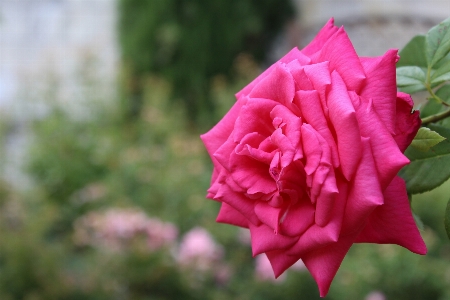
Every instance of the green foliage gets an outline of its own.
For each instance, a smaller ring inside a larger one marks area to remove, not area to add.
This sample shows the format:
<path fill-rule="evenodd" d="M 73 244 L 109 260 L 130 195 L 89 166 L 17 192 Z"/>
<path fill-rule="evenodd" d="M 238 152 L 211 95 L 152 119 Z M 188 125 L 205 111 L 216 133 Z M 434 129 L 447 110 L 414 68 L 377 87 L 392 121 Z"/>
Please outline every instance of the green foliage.
<path fill-rule="evenodd" d="M 425 90 L 425 86 L 424 84 L 426 76 L 422 68 L 415 66 L 406 66 L 397 68 L 397 84 L 399 88 L 403 91 L 407 93 L 412 93 L 420 91 Z"/>
<path fill-rule="evenodd" d="M 173 85 L 172 96 L 177 99 L 182 100 L 191 119 L 212 121 L 211 114 L 214 110 L 214 103 L 209 100 L 212 77 L 222 74 L 232 75 L 232 65 L 238 54 L 245 53 L 251 54 L 256 61 L 261 62 L 265 57 L 269 44 L 288 19 L 294 16 L 293 6 L 289 0 L 213 0 L 209 1 L 199 0 L 120 0 L 119 5 L 119 31 L 120 45 L 123 59 L 130 72 L 128 96 L 140 97 L 142 77 L 151 73 L 163 77 Z"/>
<path fill-rule="evenodd" d="M 425 55 L 424 47 L 425 43 L 425 36 L 421 35 L 417 35 L 409 42 L 405 46 L 399 53 L 400 59 L 397 64 L 397 67 L 410 66 L 427 67 L 427 63 Z"/>
<path fill-rule="evenodd" d="M 420 128 L 411 144 L 411 146 L 417 149 L 425 152 L 429 150 L 430 150 L 430 148 L 445 140 L 445 139 L 436 132 L 429 129 L 430 128 L 423 127 L 421 128 Z"/>
<path fill-rule="evenodd" d="M 444 224 L 449 240 L 450 238 L 450 199 L 447 204 L 444 220 Z"/>
<path fill-rule="evenodd" d="M 431 79 L 431 83 L 437 85 L 443 82 L 448 81 L 450 80 L 450 59 L 443 64 L 432 74 Z"/>
<path fill-rule="evenodd" d="M 421 108 L 422 125 L 427 127 L 421 128 L 410 146 L 404 154 L 411 160 L 411 164 L 403 168 L 399 173 L 405 180 L 409 194 L 423 193 L 434 189 L 450 178 L 450 82 L 450 17 L 429 30 L 425 36 L 415 36 L 400 53 L 401 58 L 397 66 L 397 85 L 400 90 L 409 93 L 428 91 L 428 100 Z M 446 140 L 442 141 L 443 136 Z M 430 129 L 435 130 L 437 134 Z"/>
<path fill-rule="evenodd" d="M 425 40 L 425 53 L 427 61 L 428 67 L 432 68 L 442 59 L 450 52 L 450 18 L 445 20 L 436 26 L 431 29 L 426 35 Z"/>
<path fill-rule="evenodd" d="M 448 128 L 436 125 L 430 125 L 430 129 L 437 132 L 441 136 L 446 139 L 425 152 L 422 149 L 418 150 L 414 147 L 408 147 L 405 154 L 411 161 L 411 163 L 402 169 L 399 174 L 406 182 L 408 192 L 412 194 L 421 193 L 434 189 L 450 178 L 450 129 Z"/>
<path fill-rule="evenodd" d="M 419 91 L 428 90 L 433 98 L 434 96 L 432 89 L 445 82 L 450 80 L 450 58 L 448 54 L 450 51 L 450 18 L 445 20 L 438 25 L 434 27 L 424 36 L 419 35 L 413 38 L 399 53 L 401 58 L 397 65 L 397 84 L 400 90 L 409 93 L 414 93 Z M 440 97 L 436 99 L 440 102 Z"/>

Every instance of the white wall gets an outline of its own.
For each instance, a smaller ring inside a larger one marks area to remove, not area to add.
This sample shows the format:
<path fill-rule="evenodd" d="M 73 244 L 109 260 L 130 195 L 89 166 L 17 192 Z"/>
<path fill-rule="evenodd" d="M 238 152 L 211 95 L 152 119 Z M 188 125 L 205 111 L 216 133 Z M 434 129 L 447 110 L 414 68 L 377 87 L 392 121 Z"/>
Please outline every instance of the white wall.
<path fill-rule="evenodd" d="M 436 23 L 450 16 L 450 0 L 293 0 L 301 9 L 301 23 L 305 26 L 315 25 L 319 22 L 322 23 L 330 18 L 330 16 L 334 16 L 337 21 L 345 21 L 345 19 L 362 17 L 370 15 L 396 16 L 415 16 L 421 18 L 427 18 L 436 19 Z"/>
<path fill-rule="evenodd" d="M 365 56 L 380 55 L 390 48 L 402 48 L 414 35 L 427 33 L 428 29 L 450 16 L 450 0 L 293 0 L 299 8 L 300 14 L 298 20 L 299 30 L 297 43 L 303 46 L 307 44 L 330 17 L 334 17 L 336 26 L 344 25 L 358 53 Z"/>
<path fill-rule="evenodd" d="M 100 72 L 112 75 L 117 61 L 117 50 L 115 38 L 115 1 L 111 0 L 0 0 L 0 108 L 8 110 L 16 99 L 18 90 L 24 81 L 42 80 L 47 73 L 54 72 L 63 78 L 68 85 L 70 85 L 70 77 L 76 70 L 82 60 L 88 55 L 96 57 L 99 61 Z"/>
<path fill-rule="evenodd" d="M 118 57 L 115 33 L 116 12 L 114 0 L 0 0 L 0 118 L 9 120 L 9 131 L 0 150 L 6 152 L 6 161 L 0 161 L 0 175 L 19 187 L 23 187 L 27 180 L 20 170 L 24 156 L 24 150 L 30 141 L 28 128 L 30 119 L 45 114 L 46 106 L 42 88 L 57 80 L 58 100 L 69 106 L 80 106 L 75 97 L 79 89 L 79 68 L 91 63 L 97 76 L 107 83 L 115 80 Z M 111 93 L 116 92 L 111 85 L 105 84 L 105 88 Z"/>

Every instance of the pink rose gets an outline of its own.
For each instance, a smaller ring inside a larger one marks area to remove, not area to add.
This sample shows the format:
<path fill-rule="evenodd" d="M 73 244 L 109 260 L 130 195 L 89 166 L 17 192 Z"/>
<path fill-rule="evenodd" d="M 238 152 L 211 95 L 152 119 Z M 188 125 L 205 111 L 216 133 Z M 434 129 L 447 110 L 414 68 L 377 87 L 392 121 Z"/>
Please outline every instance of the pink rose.
<path fill-rule="evenodd" d="M 418 254 L 425 254 L 427 250 L 411 214 L 404 181 L 397 175 L 398 171 L 410 161 L 402 154 L 415 135 L 420 125 L 418 112 L 411 113 L 413 104 L 409 95 L 396 92 L 396 64 L 398 57 L 396 50 L 389 50 L 383 56 L 370 58 L 358 57 L 344 29 L 335 27 L 332 18 L 308 46 L 301 51 L 295 48 L 273 65 L 236 95 L 237 101 L 228 113 L 212 130 L 201 136 L 214 165 L 211 184 L 207 197 L 222 203 L 217 221 L 250 229 L 253 255 L 266 254 L 277 277 L 301 258 L 317 282 L 321 296 L 325 296 L 345 255 L 353 243 L 391 243 L 400 245 Z"/>

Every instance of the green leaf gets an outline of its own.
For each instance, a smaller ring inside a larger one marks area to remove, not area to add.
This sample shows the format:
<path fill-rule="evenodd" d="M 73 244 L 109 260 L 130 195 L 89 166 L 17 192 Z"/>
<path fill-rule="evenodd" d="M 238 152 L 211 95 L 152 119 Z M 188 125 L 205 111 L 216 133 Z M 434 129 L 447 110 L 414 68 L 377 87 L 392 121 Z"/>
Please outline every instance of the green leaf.
<path fill-rule="evenodd" d="M 436 132 L 431 130 L 430 129 L 425 127 L 421 127 L 417 133 L 414 139 L 411 144 L 411 146 L 421 151 L 427 152 L 425 151 L 427 151 L 432 147 L 446 139 L 440 135 Z"/>
<path fill-rule="evenodd" d="M 431 83 L 433 84 L 437 84 L 450 80 L 450 60 L 448 60 L 435 71 L 431 76 Z"/>
<path fill-rule="evenodd" d="M 428 66 L 424 51 L 425 47 L 425 35 L 417 35 L 409 41 L 407 45 L 399 52 L 400 59 L 397 64 L 397 67 L 408 66 L 417 66 L 425 68 Z"/>
<path fill-rule="evenodd" d="M 413 147 L 408 147 L 404 154 L 410 159 L 411 163 L 403 168 L 398 174 L 405 180 L 408 192 L 412 194 L 422 193 L 434 189 L 450 178 L 450 128 L 448 128 L 437 125 L 429 124 L 430 129 L 435 131 L 440 135 L 446 139 L 425 152 L 418 150 Z"/>
<path fill-rule="evenodd" d="M 422 119 L 429 116 L 436 114 L 442 111 L 445 107 L 439 102 L 433 98 L 429 99 L 431 100 L 426 101 L 426 103 L 419 107 L 420 115 L 420 116 Z"/>
<path fill-rule="evenodd" d="M 444 218 L 444 224 L 447 234 L 447 235 L 450 240 L 450 199 L 447 204 L 446 210 Z"/>
<path fill-rule="evenodd" d="M 444 85 L 438 89 L 435 93 L 439 98 L 448 103 L 450 103 L 450 85 Z"/>
<path fill-rule="evenodd" d="M 421 91 L 425 90 L 425 88 L 423 84 L 414 84 L 416 85 L 400 86 L 397 88 L 402 92 L 409 94 L 412 94 Z"/>
<path fill-rule="evenodd" d="M 418 91 L 425 90 L 425 79 L 426 75 L 422 68 L 415 66 L 405 66 L 397 68 L 396 72 L 397 76 L 397 86 L 403 91 L 409 93 L 417 92 Z"/>
<path fill-rule="evenodd" d="M 437 62 L 447 55 L 450 51 L 450 18 L 448 18 L 431 29 L 426 35 L 425 40 L 425 53 L 428 67 L 432 68 Z"/>

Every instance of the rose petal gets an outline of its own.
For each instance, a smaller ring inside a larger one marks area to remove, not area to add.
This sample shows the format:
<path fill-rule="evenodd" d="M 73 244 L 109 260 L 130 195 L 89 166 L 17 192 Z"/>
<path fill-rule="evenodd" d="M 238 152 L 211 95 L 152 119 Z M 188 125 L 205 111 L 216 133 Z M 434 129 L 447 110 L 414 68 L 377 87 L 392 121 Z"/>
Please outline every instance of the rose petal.
<path fill-rule="evenodd" d="M 285 124 L 283 128 L 284 135 L 288 138 L 291 145 L 295 148 L 301 153 L 301 148 L 299 147 L 300 143 L 300 137 L 301 135 L 300 128 L 302 124 L 302 119 L 294 114 L 289 109 L 282 105 L 278 105 L 271 111 L 270 115 L 272 119 L 278 118 L 282 120 Z"/>
<path fill-rule="evenodd" d="M 307 201 L 301 201 L 296 205 L 290 207 L 286 213 L 285 217 L 282 221 L 279 226 L 279 233 L 286 236 L 297 237 L 303 234 L 309 227 L 313 225 L 314 221 L 315 210 L 313 205 Z"/>
<path fill-rule="evenodd" d="M 269 165 L 273 158 L 273 157 L 276 150 L 273 146 L 270 152 L 265 151 L 263 143 L 267 138 L 257 132 L 253 132 L 246 135 L 236 147 L 234 151 L 239 155 L 246 155 L 256 160 L 264 163 Z M 219 162 L 223 163 L 222 162 L 218 157 Z M 263 147 L 263 149 L 260 148 L 261 144 Z M 230 149 L 232 150 L 229 153 L 234 150 Z"/>
<path fill-rule="evenodd" d="M 361 102 L 360 108 L 355 112 L 359 123 L 360 124 L 361 134 L 366 137 L 370 137 L 373 156 L 375 161 L 382 190 L 384 190 L 396 175 L 402 167 L 409 163 L 409 161 L 399 149 L 394 139 L 387 129 L 383 126 L 383 122 L 379 119 L 377 114 L 373 110 L 371 103 Z M 377 130 L 373 130 L 375 127 Z"/>
<path fill-rule="evenodd" d="M 215 182 L 217 177 L 221 170 L 222 166 L 217 160 L 214 156 L 214 154 L 227 140 L 231 134 L 236 120 L 238 118 L 241 107 L 245 104 L 246 100 L 242 100 L 235 103 L 230 110 L 219 123 L 214 126 L 211 130 L 204 134 L 200 136 L 210 156 L 213 163 L 215 169 L 217 169 L 213 174 L 211 181 L 211 183 Z"/>
<path fill-rule="evenodd" d="M 299 49 L 295 47 L 283 57 L 276 63 L 274 64 L 266 70 L 250 83 L 241 90 L 240 92 L 236 93 L 236 99 L 239 99 L 244 96 L 247 96 L 253 89 L 258 83 L 271 73 L 277 63 L 280 62 L 287 64 L 292 61 L 294 60 L 298 60 L 302 65 L 305 65 L 310 63 L 310 59 L 305 55 L 299 51 Z"/>
<path fill-rule="evenodd" d="M 383 56 L 372 58 L 365 58 L 361 60 L 364 69 L 367 76 L 367 79 L 364 87 L 361 91 L 360 95 L 368 99 L 372 99 L 375 110 L 385 126 L 386 126 L 390 133 L 395 133 L 396 99 L 397 90 L 396 83 L 396 62 L 398 59 L 397 50 L 391 49 L 386 52 Z"/>
<path fill-rule="evenodd" d="M 322 156 L 323 151 L 321 147 L 318 139 L 312 127 L 308 124 L 303 124 L 301 128 L 302 136 L 302 141 L 303 149 L 306 160 L 305 171 L 307 175 L 312 175 L 318 167 L 320 163 Z M 308 186 L 311 187 L 311 185 Z"/>
<path fill-rule="evenodd" d="M 286 249 L 286 254 L 298 257 L 303 255 L 308 252 L 316 250 L 324 246 L 338 241 L 341 229 L 344 212 L 348 194 L 348 186 L 346 180 L 337 174 L 336 175 L 336 182 L 339 192 L 334 201 L 333 213 L 329 222 L 323 227 L 315 224 L 310 227 L 290 249 Z"/>
<path fill-rule="evenodd" d="M 341 264 L 345 256 L 352 245 L 354 238 L 353 234 L 349 236 L 340 237 L 338 241 L 335 243 L 307 253 L 301 257 L 304 263 L 314 278 L 318 285 L 321 297 L 325 297 L 330 287 L 331 283 Z"/>
<path fill-rule="evenodd" d="M 268 194 L 273 192 L 277 189 L 275 183 L 271 177 L 269 171 L 269 165 L 263 163 L 255 160 L 247 156 L 240 155 L 233 152 L 230 156 L 230 172 L 231 176 L 236 183 L 244 189 L 246 189 L 248 194 L 261 193 Z"/>
<path fill-rule="evenodd" d="M 233 152 L 237 145 L 237 143 L 233 141 L 233 139 L 231 135 L 228 140 L 225 142 L 214 152 L 212 156 L 215 160 L 216 161 L 215 168 L 219 169 L 220 171 L 221 167 L 225 168 L 228 171 L 230 171 L 230 167 L 229 163 L 230 155 Z"/>
<path fill-rule="evenodd" d="M 283 168 L 287 166 L 292 162 L 297 151 L 296 150 L 290 142 L 290 140 L 284 135 L 283 134 L 281 128 L 275 130 L 271 137 L 272 142 L 279 148 L 280 152 L 280 158 L 281 168 Z"/>
<path fill-rule="evenodd" d="M 292 76 L 285 66 L 280 63 L 277 63 L 269 74 L 256 85 L 249 94 L 249 98 L 260 98 L 273 100 L 279 102 L 280 104 L 287 105 L 292 102 L 294 96 L 295 90 L 295 84 L 294 80 Z"/>
<path fill-rule="evenodd" d="M 367 224 L 355 242 L 362 243 L 396 244 L 406 248 L 415 253 L 424 255 L 428 251 L 419 232 L 416 224 L 412 215 L 410 206 L 406 192 L 406 186 L 403 180 L 397 176 L 393 180 L 384 193 L 384 205 L 377 207 L 370 216 Z"/>
<path fill-rule="evenodd" d="M 283 250 L 272 250 L 274 251 L 270 251 L 266 252 L 267 258 L 268 258 L 270 262 L 276 278 L 277 278 L 285 271 L 294 264 L 300 259 L 300 257 L 287 255 L 286 254 Z"/>
<path fill-rule="evenodd" d="M 411 143 L 420 127 L 421 121 L 419 111 L 412 112 L 413 106 L 413 102 L 410 95 L 403 93 L 399 92 L 397 95 L 396 106 L 396 122 L 395 133 L 394 138 L 400 150 L 400 151 L 404 152 Z"/>
<path fill-rule="evenodd" d="M 319 32 L 313 40 L 305 47 L 300 51 L 307 56 L 311 56 L 322 49 L 324 45 L 328 40 L 331 36 L 332 36 L 338 31 L 338 27 L 334 26 L 334 20 L 332 17 Z"/>
<path fill-rule="evenodd" d="M 216 200 L 214 198 L 218 192 L 218 189 L 219 191 L 221 185 L 225 182 L 226 178 L 229 174 L 227 170 L 223 169 L 222 168 L 220 172 L 215 168 L 214 167 L 213 172 L 212 180 L 214 180 L 211 184 L 210 188 L 207 191 L 208 193 L 206 197 L 210 199 Z"/>
<path fill-rule="evenodd" d="M 369 138 L 362 138 L 363 150 L 360 166 L 359 164 L 349 195 L 345 211 L 345 217 L 343 221 L 342 232 L 348 233 L 351 232 L 359 231 L 363 228 L 368 217 L 378 205 L 383 205 L 384 201 L 383 195 L 377 174 L 377 171 L 373 157 Z"/>
<path fill-rule="evenodd" d="M 305 72 L 303 67 L 298 60 L 295 60 L 286 65 L 288 66 L 287 67 L 294 78 L 296 90 L 312 90 L 315 89 Z"/>
<path fill-rule="evenodd" d="M 236 192 L 230 188 L 230 184 L 228 184 L 232 179 L 228 177 L 227 179 L 227 184 L 222 184 L 219 190 L 214 199 L 228 204 L 229 205 L 239 212 L 251 222 L 257 225 L 261 223 L 260 222 L 254 211 L 255 200 L 250 199 L 240 192 Z"/>
<path fill-rule="evenodd" d="M 332 74 L 332 83 L 328 98 L 328 103 L 330 118 L 336 133 L 337 139 L 337 145 L 342 171 L 346 179 L 350 181 L 353 177 L 360 160 L 362 148 L 361 143 L 361 136 L 358 122 L 356 118 L 356 114 L 351 101 L 348 95 L 344 82 L 338 73 L 335 70 Z"/>
<path fill-rule="evenodd" d="M 248 228 L 248 219 L 245 217 L 238 211 L 228 204 L 224 202 L 222 202 L 220 210 L 216 219 L 217 222 L 221 223 L 225 223 L 241 227 Z"/>
<path fill-rule="evenodd" d="M 299 237 L 290 237 L 279 234 L 275 234 L 273 229 L 268 226 L 264 224 L 257 226 L 249 222 L 250 233 L 251 231 L 252 252 L 253 256 L 270 251 L 284 249 L 289 247 L 296 243 Z"/>
<path fill-rule="evenodd" d="M 326 119 L 323 112 L 320 101 L 317 91 L 298 91 L 295 98 L 294 102 L 299 106 L 301 110 L 302 116 L 305 122 L 309 124 L 323 137 L 330 148 L 332 157 L 333 165 L 336 169 L 339 165 L 339 158 L 336 143 L 331 133 Z"/>
<path fill-rule="evenodd" d="M 316 203 L 316 208 L 315 221 L 317 225 L 322 226 L 326 226 L 332 217 L 333 213 L 335 213 L 334 209 L 335 198 L 339 192 L 336 186 L 335 177 L 334 171 L 328 167 L 320 166 L 319 169 L 324 169 L 328 171 L 326 178 L 322 184 L 320 189 L 320 193 L 317 198 Z"/>
<path fill-rule="evenodd" d="M 254 209 L 256 214 L 262 223 L 263 223 L 271 228 L 274 232 L 276 234 L 278 233 L 281 214 L 283 213 L 283 207 L 274 207 L 265 202 L 260 202 L 256 204 Z"/>
<path fill-rule="evenodd" d="M 238 143 L 249 133 L 253 132 L 257 132 L 264 136 L 270 136 L 273 131 L 272 120 L 270 116 L 270 113 L 275 106 L 280 104 L 272 100 L 264 99 L 260 99 L 250 98 L 246 103 L 246 104 L 242 106 L 239 117 L 236 120 L 233 132 L 233 137 L 234 141 Z"/>
<path fill-rule="evenodd" d="M 337 32 L 326 41 L 322 48 L 317 62 L 329 61 L 329 68 L 331 73 L 335 70 L 340 74 L 348 90 L 352 90 L 358 92 L 361 90 L 365 81 L 366 77 L 364 70 L 360 62 L 360 60 L 345 30 L 341 27 Z"/>
<path fill-rule="evenodd" d="M 306 66 L 305 65 L 304 70 L 309 79 L 312 83 L 315 89 L 318 93 L 320 97 L 320 101 L 322 105 L 322 110 L 327 118 L 329 113 L 327 104 L 326 95 L 327 89 L 331 82 L 329 63 L 330 62 L 326 61 Z"/>
<path fill-rule="evenodd" d="M 302 159 L 303 155 L 303 152 L 300 146 L 300 141 L 301 133 L 300 129 L 302 124 L 301 118 L 300 118 L 293 114 L 290 110 L 283 106 L 279 105 L 272 110 L 270 114 L 272 119 L 277 119 L 285 125 L 282 126 L 274 131 L 271 137 L 271 140 L 276 147 L 281 151 L 281 167 L 284 168 L 285 167 L 294 160 Z"/>
<path fill-rule="evenodd" d="M 238 118 L 240 111 L 242 107 L 246 101 L 242 100 L 243 101 L 237 101 L 228 112 L 220 122 L 214 126 L 211 130 L 204 134 L 200 136 L 209 154 L 214 162 L 215 160 L 213 155 L 217 150 L 220 147 L 225 143 L 233 130 L 237 118 Z"/>

